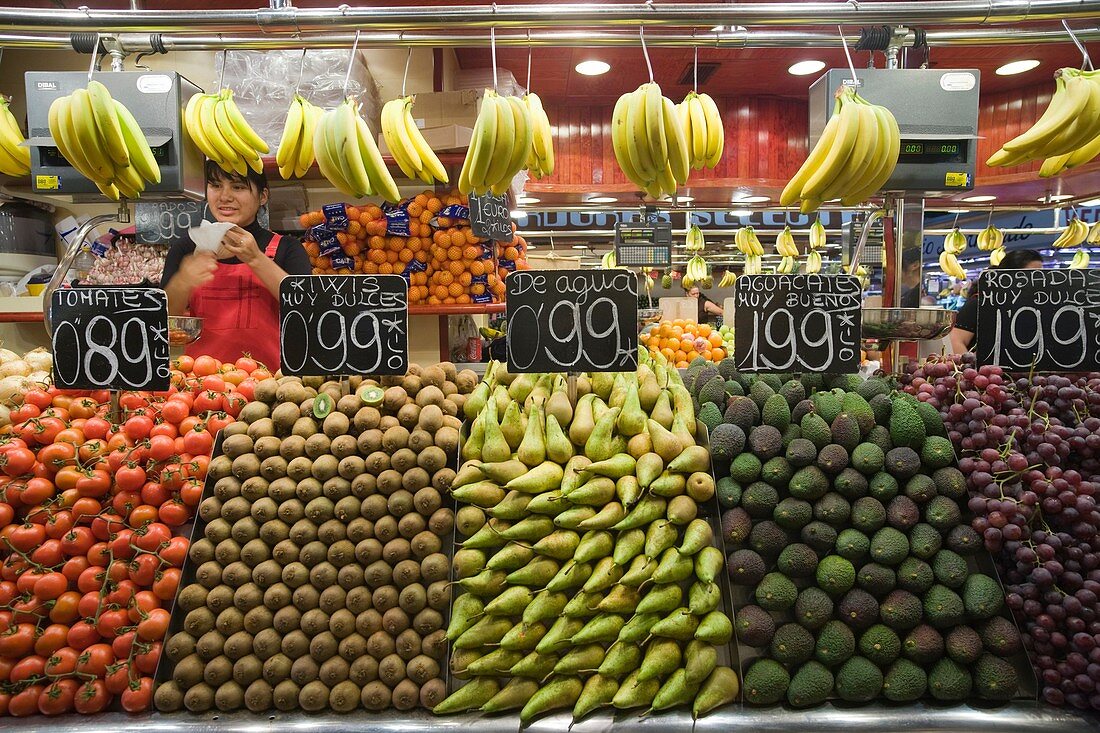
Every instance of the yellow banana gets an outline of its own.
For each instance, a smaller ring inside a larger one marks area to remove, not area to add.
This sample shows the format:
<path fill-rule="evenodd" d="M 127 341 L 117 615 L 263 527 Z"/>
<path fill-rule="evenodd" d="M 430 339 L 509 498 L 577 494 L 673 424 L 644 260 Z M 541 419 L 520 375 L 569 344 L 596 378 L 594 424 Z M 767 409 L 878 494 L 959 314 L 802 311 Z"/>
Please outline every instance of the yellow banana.
<path fill-rule="evenodd" d="M 1065 227 L 1059 236 L 1054 242 L 1052 246 L 1056 248 L 1066 248 L 1079 245 L 1085 241 L 1089 234 L 1089 227 L 1080 219 L 1074 219 Z"/>
<path fill-rule="evenodd" d="M 901 142 L 900 131 L 895 117 L 888 109 L 880 105 L 871 105 L 877 119 L 877 134 L 880 139 L 878 157 L 872 159 L 869 175 L 859 183 L 854 184 L 851 191 L 841 197 L 843 206 L 851 206 L 862 203 L 885 185 L 895 170 L 899 157 Z"/>
<path fill-rule="evenodd" d="M 853 150 L 857 143 L 860 125 L 860 111 L 857 104 L 851 101 L 845 102 L 845 98 L 841 95 L 840 126 L 833 144 L 819 167 L 812 172 L 801 192 L 802 200 L 822 198 L 820 194 L 827 190 L 831 182 L 842 173 Z"/>
<path fill-rule="evenodd" d="M 256 150 L 251 147 L 238 133 L 229 116 L 228 110 L 231 103 L 227 98 L 219 98 L 214 105 L 214 121 L 222 138 L 237 155 L 242 160 L 248 162 L 254 160 L 259 161 L 260 157 Z"/>
<path fill-rule="evenodd" d="M 513 178 L 523 169 L 532 150 L 534 133 L 528 108 L 519 97 L 511 96 L 505 98 L 512 115 L 515 132 L 515 139 L 512 153 L 503 177 L 500 182 L 503 189 L 500 193 L 507 191 Z"/>
<path fill-rule="evenodd" d="M 303 138 L 305 110 L 302 104 L 302 99 L 299 95 L 295 95 L 290 104 L 280 140 L 276 150 L 275 160 L 281 171 L 289 161 L 292 165 L 290 170 L 293 174 L 293 164 L 297 159 L 297 155 Z M 284 175 L 284 179 L 290 177 Z"/>
<path fill-rule="evenodd" d="M 809 246 L 811 250 L 816 250 L 822 248 L 826 245 L 826 234 L 825 229 L 819 218 L 811 226 L 809 232 Z"/>
<path fill-rule="evenodd" d="M 409 138 L 423 166 L 423 170 L 427 172 L 433 180 L 424 182 L 430 183 L 437 181 L 444 183 L 449 181 L 448 174 L 435 153 L 430 147 L 417 126 L 412 114 L 412 106 L 414 102 L 414 97 L 410 97 L 404 106 L 402 118 Z"/>
<path fill-rule="evenodd" d="M 297 157 L 294 163 L 294 172 L 296 177 L 303 177 L 315 162 L 315 132 L 324 113 L 322 109 L 313 105 L 307 101 L 303 100 L 303 125 L 302 140 L 297 152 Z"/>
<path fill-rule="evenodd" d="M 605 269 L 612 269 L 616 267 L 616 256 L 614 250 L 611 250 L 605 253 L 601 259 L 601 266 Z"/>
<path fill-rule="evenodd" d="M 506 176 L 516 142 L 517 131 L 515 118 L 509 104 L 505 98 L 494 95 L 494 105 L 493 109 L 496 116 L 496 136 L 493 141 L 491 159 L 486 173 L 484 190 L 479 192 L 483 193 L 501 180 Z"/>
<path fill-rule="evenodd" d="M 668 147 L 664 123 L 664 115 L 661 89 L 654 81 L 643 85 L 645 102 L 644 113 L 650 155 L 659 174 L 668 159 Z"/>
<path fill-rule="evenodd" d="M 73 129 L 82 152 L 99 180 L 110 182 L 113 178 L 113 165 L 98 136 L 92 111 L 90 99 L 86 90 L 77 88 L 70 96 L 71 100 L 69 111 Z"/>
<path fill-rule="evenodd" d="M 96 181 L 96 176 L 91 165 L 82 154 L 71 125 L 71 120 L 69 108 L 71 104 L 71 96 L 62 96 L 54 100 L 48 112 L 48 124 L 51 135 L 60 153 L 77 171 L 90 180 Z"/>
<path fill-rule="evenodd" d="M 955 255 L 962 254 L 966 249 L 968 244 L 965 235 L 962 234 L 958 227 L 956 227 L 945 236 L 944 245 L 944 250 L 949 253 Z"/>
<path fill-rule="evenodd" d="M 7 100 L 0 99 L 0 146 L 15 162 L 14 172 L 9 175 L 26 175 L 30 170 L 30 149 L 24 145 L 25 139 L 14 116 L 11 112 Z"/>
<path fill-rule="evenodd" d="M 246 121 L 233 99 L 233 92 L 228 88 L 225 92 L 225 111 L 238 136 L 257 153 L 257 156 L 269 153 L 269 146 L 253 129 Z"/>
<path fill-rule="evenodd" d="M 1069 266 L 1070 269 L 1084 269 L 1088 268 L 1090 261 L 1089 253 L 1085 249 L 1080 249 L 1075 254 Z"/>
<path fill-rule="evenodd" d="M 627 107 L 630 102 L 630 94 L 625 94 L 620 96 L 615 105 L 612 117 L 611 135 L 614 153 L 619 166 L 626 178 L 640 188 L 644 188 L 646 182 L 634 167 L 628 148 L 628 137 L 631 132 L 627 123 Z"/>
<path fill-rule="evenodd" d="M 828 121 L 817 144 L 810 153 L 807 159 L 781 192 L 780 201 L 781 206 L 789 206 L 801 197 L 804 185 L 809 178 L 823 163 L 833 146 L 840 128 L 839 101 L 833 114 Z"/>
<path fill-rule="evenodd" d="M 991 224 L 979 234 L 977 240 L 977 245 L 980 251 L 992 251 L 998 248 L 1003 244 L 1004 236 L 1000 229 Z"/>
<path fill-rule="evenodd" d="M 857 136 L 847 160 L 836 175 L 821 192 L 809 194 L 823 200 L 839 198 L 854 189 L 863 187 L 868 168 L 880 150 L 878 133 L 879 121 L 871 105 L 864 103 L 858 95 L 854 95 L 854 106 L 858 120 L 858 129 Z"/>
<path fill-rule="evenodd" d="M 778 273 L 783 274 L 792 274 L 797 269 L 796 258 L 793 256 L 782 256 L 780 263 L 776 268 Z"/>
<path fill-rule="evenodd" d="M 1086 75 L 1073 68 L 1063 68 L 1056 72 L 1055 91 L 1044 113 L 1028 130 L 1005 143 L 986 163 L 991 166 L 1008 166 L 1039 158 L 1048 158 L 1072 152 L 1086 144 L 1100 134 L 1100 90 L 1094 77 Z M 1053 176 L 1053 163 L 1045 172 Z"/>
<path fill-rule="evenodd" d="M 1100 221 L 1093 223 L 1086 238 L 1086 242 L 1090 244 L 1100 244 Z"/>
<path fill-rule="evenodd" d="M 650 153 L 648 134 L 646 130 L 645 103 L 646 96 L 641 87 L 630 94 L 627 106 L 627 124 L 630 129 L 630 133 L 627 139 L 627 146 L 633 167 L 641 176 L 643 181 L 650 182 L 656 181 L 658 176 L 658 165 Z"/>
<path fill-rule="evenodd" d="M 723 153 L 725 140 L 724 129 L 720 113 L 714 101 L 707 93 L 697 95 L 703 107 L 706 120 L 707 138 L 705 167 L 714 168 L 720 160 Z"/>
<path fill-rule="evenodd" d="M 784 257 L 794 257 L 798 256 L 799 252 L 795 243 L 793 235 L 789 226 L 787 226 L 777 235 L 776 242 L 776 252 Z"/>
<path fill-rule="evenodd" d="M 210 95 L 200 93 L 191 96 L 185 108 L 184 117 L 184 126 L 189 136 L 205 157 L 209 158 L 223 167 L 226 161 L 206 136 L 200 116 L 201 107 Z"/>
<path fill-rule="evenodd" d="M 205 95 L 205 98 L 200 101 L 198 111 L 199 123 L 206 139 L 217 153 L 221 160 L 219 164 L 223 169 L 231 169 L 241 174 L 245 172 L 240 156 L 225 139 L 218 126 L 215 117 L 215 112 L 219 99 L 217 95 Z"/>
<path fill-rule="evenodd" d="M 687 182 L 690 170 L 689 152 L 688 148 L 689 142 L 677 116 L 674 103 L 666 97 L 661 97 L 663 116 L 664 133 L 667 144 L 668 162 L 676 183 L 683 184 Z"/>
<path fill-rule="evenodd" d="M 475 186 L 480 189 L 484 186 L 485 175 L 492 152 L 492 146 L 495 136 L 496 114 L 494 99 L 496 94 L 487 89 L 482 99 L 481 108 L 476 119 L 469 148 L 465 157 L 458 184 L 461 193 L 467 194 L 474 190 Z"/>
<path fill-rule="evenodd" d="M 1006 255 L 1006 251 L 1003 246 L 993 250 L 990 254 L 990 263 L 992 267 L 998 267 Z"/>
<path fill-rule="evenodd" d="M 336 123 L 336 150 L 346 164 L 345 169 L 348 176 L 348 182 L 354 187 L 359 197 L 364 196 L 372 187 L 362 155 L 358 138 L 359 133 L 356 121 L 357 113 L 354 105 L 347 99 L 339 108 L 339 117 Z"/>
<path fill-rule="evenodd" d="M 337 110 L 333 109 L 324 112 L 315 129 L 314 136 L 314 149 L 316 161 L 322 176 L 340 191 L 349 195 L 354 195 L 352 187 L 345 179 L 338 161 L 334 161 L 329 146 L 330 132 Z"/>
<path fill-rule="evenodd" d="M 685 99 L 693 133 L 691 141 L 691 162 L 693 170 L 701 170 L 706 164 L 708 140 L 708 134 L 706 114 L 701 101 L 697 94 L 692 93 Z"/>
<path fill-rule="evenodd" d="M 119 100 L 112 100 L 122 133 L 130 158 L 131 164 L 139 175 L 147 181 L 157 184 L 161 182 L 161 171 L 144 133 L 130 111 Z"/>
<path fill-rule="evenodd" d="M 105 86 L 97 80 L 91 80 L 88 84 L 86 90 L 95 125 L 104 148 L 113 164 L 117 166 L 124 166 L 129 165 L 130 161 L 129 153 L 126 146 L 111 95 Z"/>
<path fill-rule="evenodd" d="M 400 191 L 386 165 L 367 123 L 357 112 L 353 116 L 358 132 L 358 139 L 360 154 L 370 179 L 370 183 L 373 190 L 389 202 L 396 203 L 401 200 Z"/>
<path fill-rule="evenodd" d="M 808 274 L 815 274 L 819 273 L 822 267 L 822 259 L 820 253 L 815 250 L 811 250 L 807 255 L 806 272 Z"/>
<path fill-rule="evenodd" d="M 408 177 L 414 179 L 418 177 L 423 165 L 408 133 L 404 118 L 407 97 L 390 100 L 384 104 L 381 113 L 380 119 L 383 136 L 392 156 L 403 173 Z"/>
<path fill-rule="evenodd" d="M 939 263 L 942 270 L 947 274 L 957 279 L 966 279 L 966 273 L 957 260 L 956 255 L 945 250 L 939 257 Z"/>

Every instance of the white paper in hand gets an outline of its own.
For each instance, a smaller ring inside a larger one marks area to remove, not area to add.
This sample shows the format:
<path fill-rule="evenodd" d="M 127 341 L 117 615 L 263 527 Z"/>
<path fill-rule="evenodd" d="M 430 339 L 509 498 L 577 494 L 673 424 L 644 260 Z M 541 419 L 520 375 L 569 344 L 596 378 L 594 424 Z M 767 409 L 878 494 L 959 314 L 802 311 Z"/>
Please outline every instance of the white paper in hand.
<path fill-rule="evenodd" d="M 214 222 L 204 221 L 197 227 L 193 227 L 188 230 L 190 238 L 195 244 L 197 252 L 213 252 L 217 258 L 222 259 L 230 255 L 222 246 L 222 240 L 227 232 L 236 225 L 231 222 Z"/>

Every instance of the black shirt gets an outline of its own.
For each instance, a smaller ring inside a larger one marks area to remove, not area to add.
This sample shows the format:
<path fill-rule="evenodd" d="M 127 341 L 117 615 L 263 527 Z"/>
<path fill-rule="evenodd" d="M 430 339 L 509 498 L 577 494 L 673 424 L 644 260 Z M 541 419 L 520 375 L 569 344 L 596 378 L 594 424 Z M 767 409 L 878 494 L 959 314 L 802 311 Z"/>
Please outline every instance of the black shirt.
<path fill-rule="evenodd" d="M 275 263 L 289 275 L 312 275 L 312 264 L 300 240 L 294 236 L 282 235 L 274 259 Z M 190 237 L 185 238 L 171 245 L 167 254 L 160 287 L 165 287 L 178 270 L 183 257 L 194 253 L 196 248 Z M 244 228 L 253 235 L 261 252 L 265 252 L 275 233 L 261 227 L 255 221 Z M 218 261 L 226 264 L 242 264 L 236 257 Z"/>
<path fill-rule="evenodd" d="M 920 308 L 921 287 L 919 284 L 904 291 L 901 296 L 899 308 Z"/>
<path fill-rule="evenodd" d="M 714 301 L 708 298 L 704 293 L 700 292 L 698 299 L 698 306 L 697 323 L 703 324 L 711 322 L 714 317 L 706 311 L 706 303 L 709 302 L 713 303 Z"/>
<path fill-rule="evenodd" d="M 956 315 L 955 327 L 975 334 L 977 330 L 978 300 L 976 293 L 969 296 Z"/>

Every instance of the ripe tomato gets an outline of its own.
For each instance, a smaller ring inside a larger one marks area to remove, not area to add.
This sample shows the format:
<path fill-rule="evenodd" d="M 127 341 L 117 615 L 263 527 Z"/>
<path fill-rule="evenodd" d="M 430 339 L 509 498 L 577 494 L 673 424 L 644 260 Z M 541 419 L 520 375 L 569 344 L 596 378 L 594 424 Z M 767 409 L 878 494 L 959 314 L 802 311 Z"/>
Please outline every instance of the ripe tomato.
<path fill-rule="evenodd" d="M 110 547 L 108 543 L 104 542 L 97 542 L 88 551 L 87 556 L 91 565 L 100 568 L 105 568 L 114 563 L 110 553 Z"/>
<path fill-rule="evenodd" d="M 128 612 L 131 619 L 134 623 L 138 623 L 151 612 L 161 608 L 161 600 L 150 590 L 144 590 L 136 592 Z"/>
<path fill-rule="evenodd" d="M 78 428 L 72 425 L 59 431 L 53 440 L 57 443 L 70 444 L 78 448 L 84 443 L 85 437 L 82 431 Z"/>
<path fill-rule="evenodd" d="M 156 577 L 156 573 L 160 565 L 160 559 L 156 555 L 148 554 L 139 554 L 129 565 L 128 570 L 130 579 L 137 585 L 143 587 L 151 587 Z"/>
<path fill-rule="evenodd" d="M 257 382 L 254 377 L 251 376 L 246 379 L 236 386 L 235 394 L 242 396 L 246 401 L 250 401 L 254 400 L 255 394 L 255 389 Z"/>
<path fill-rule="evenodd" d="M 165 461 L 172 457 L 175 453 L 174 436 L 164 435 L 154 435 L 150 437 L 149 454 L 152 459 L 159 462 Z"/>
<path fill-rule="evenodd" d="M 54 510 L 45 525 L 47 537 L 54 540 L 58 540 L 70 531 L 73 527 L 74 523 L 71 511 L 67 510 Z"/>
<path fill-rule="evenodd" d="M 206 421 L 207 427 L 211 434 L 216 434 L 235 421 L 235 420 L 224 411 L 215 413 L 209 416 Z"/>
<path fill-rule="evenodd" d="M 48 659 L 53 653 L 67 644 L 68 625 L 54 623 L 47 626 L 36 641 L 34 649 L 36 654 Z"/>
<path fill-rule="evenodd" d="M 127 659 L 130 657 L 136 636 L 136 632 L 131 630 L 118 635 L 113 640 L 111 646 L 116 659 Z"/>
<path fill-rule="evenodd" d="M 96 416 L 99 406 L 95 401 L 88 398 L 79 398 L 72 401 L 68 407 L 71 417 L 76 418 L 90 419 Z"/>
<path fill-rule="evenodd" d="M 146 439 L 149 435 L 154 423 L 152 419 L 143 415 L 136 415 L 126 420 L 122 427 L 123 433 L 129 438 L 136 441 Z"/>
<path fill-rule="evenodd" d="M 16 581 L 16 586 L 18 594 L 25 596 L 33 593 L 34 587 L 37 582 L 44 574 L 36 569 L 31 569 L 21 574 Z"/>
<path fill-rule="evenodd" d="M 142 504 L 141 496 L 137 493 L 127 492 L 118 492 L 111 500 L 111 507 L 113 511 L 122 516 L 129 517 L 131 513 L 134 509 Z"/>
<path fill-rule="evenodd" d="M 128 612 L 124 610 L 106 610 L 101 612 L 98 620 L 96 623 L 96 629 L 103 639 L 112 640 L 117 634 L 119 629 L 130 624 Z"/>
<path fill-rule="evenodd" d="M 10 609 L 13 615 L 13 620 L 17 623 L 31 623 L 36 624 L 47 615 L 48 607 L 42 602 L 33 596 L 29 596 L 22 600 L 17 600 L 12 603 Z"/>
<path fill-rule="evenodd" d="M 139 672 L 150 675 L 155 673 L 160 656 L 162 647 L 162 643 L 158 641 L 148 645 L 148 652 L 134 655 L 134 663 Z"/>
<path fill-rule="evenodd" d="M 142 677 L 136 686 L 132 685 L 121 695 L 121 703 L 124 710 L 130 713 L 136 713 L 145 711 L 149 709 L 152 700 L 153 682 L 150 677 Z"/>
<path fill-rule="evenodd" d="M 77 462 L 78 450 L 77 446 L 68 442 L 56 442 L 45 446 L 38 451 L 38 460 L 54 471 L 58 470 L 65 466 L 75 466 Z"/>
<path fill-rule="evenodd" d="M 213 446 L 213 435 L 205 429 L 197 429 L 187 433 L 183 436 L 185 451 L 193 455 L 209 455 Z"/>
<path fill-rule="evenodd" d="M 30 653 L 33 649 L 36 633 L 35 624 L 27 623 L 20 623 L 16 625 L 11 625 L 4 631 L 0 633 L 0 656 L 11 658 L 20 658 Z"/>
<path fill-rule="evenodd" d="M 161 523 L 153 523 L 134 533 L 133 542 L 140 549 L 152 552 L 157 551 L 161 546 L 167 544 L 172 537 L 172 532 L 168 527 Z"/>
<path fill-rule="evenodd" d="M 197 376 L 202 377 L 211 375 L 216 373 L 220 370 L 221 363 L 213 357 L 205 355 L 194 358 L 193 368 L 190 370 Z"/>
<path fill-rule="evenodd" d="M 47 660 L 44 669 L 45 673 L 50 675 L 61 676 L 72 674 L 75 670 L 79 654 L 77 650 L 71 647 L 65 646 L 55 651 Z"/>
<path fill-rule="evenodd" d="M 119 398 L 119 406 L 129 413 L 141 410 L 147 403 L 147 399 L 140 393 L 131 391 L 121 392 Z"/>
<path fill-rule="evenodd" d="M 161 409 L 161 416 L 167 422 L 176 425 L 178 425 L 190 415 L 190 405 L 182 399 L 174 398 L 165 402 Z"/>
<path fill-rule="evenodd" d="M 16 477 L 26 474 L 31 471 L 35 461 L 35 454 L 27 448 L 14 447 L 0 453 L 0 469 L 5 474 L 12 477 Z"/>
<path fill-rule="evenodd" d="M 118 536 L 119 533 L 127 529 L 127 525 L 120 515 L 111 513 L 103 513 L 96 517 L 91 524 L 91 529 L 95 537 L 102 541 L 110 540 Z"/>
<path fill-rule="evenodd" d="M 116 695 L 121 694 L 127 690 L 131 681 L 131 672 L 130 665 L 126 662 L 120 662 L 109 666 L 104 681 L 108 692 Z"/>
<path fill-rule="evenodd" d="M 131 543 L 133 534 L 133 530 L 126 528 L 117 533 L 115 537 L 109 544 L 113 557 L 117 560 L 128 560 L 132 558 L 134 553 L 134 548 Z"/>
<path fill-rule="evenodd" d="M 91 529 L 85 526 L 76 526 L 60 539 L 60 545 L 62 552 L 71 556 L 87 554 L 95 543 L 95 537 Z M 74 505 L 74 517 L 78 519 L 86 516 L 80 510 L 79 506 Z"/>
<path fill-rule="evenodd" d="M 92 565 L 82 572 L 77 581 L 77 587 L 80 592 L 84 594 L 97 593 L 102 589 L 105 571 L 103 566 L 96 565 Z M 82 606 L 81 611 L 85 610 Z"/>
<path fill-rule="evenodd" d="M 62 567 L 61 571 L 71 583 L 75 583 L 82 572 L 90 566 L 90 562 L 86 555 L 77 555 L 67 559 Z"/>
<path fill-rule="evenodd" d="M 34 592 L 37 597 L 44 601 L 54 600 L 67 591 L 69 580 L 60 572 L 51 572 L 40 576 L 34 586 Z"/>
<path fill-rule="evenodd" d="M 54 601 L 54 606 L 51 608 L 49 617 L 51 621 L 57 624 L 70 624 L 77 620 L 80 616 L 78 610 L 78 604 L 82 595 L 75 591 L 68 591 Z"/>
<path fill-rule="evenodd" d="M 183 355 L 174 360 L 172 365 L 174 369 L 178 370 L 185 373 L 192 372 L 194 367 L 195 361 L 193 357 L 187 355 Z"/>
<path fill-rule="evenodd" d="M 89 497 L 99 498 L 107 495 L 111 487 L 111 475 L 105 469 L 95 469 L 87 471 L 78 479 L 75 487 L 82 496 Z"/>
<path fill-rule="evenodd" d="M 137 464 L 132 462 L 119 468 L 114 474 L 114 480 L 116 485 L 120 490 L 131 492 L 140 491 L 146 480 L 146 470 Z"/>
<path fill-rule="evenodd" d="M 174 599 L 179 585 L 181 575 L 181 571 L 175 567 L 162 570 L 152 587 L 153 592 L 163 601 L 169 601 Z"/>
<path fill-rule="evenodd" d="M 257 369 L 259 365 L 257 361 L 249 356 L 245 355 L 237 359 L 234 363 L 235 368 L 250 374 Z"/>
<path fill-rule="evenodd" d="M 42 685 L 35 684 L 27 687 L 13 696 L 9 702 L 8 711 L 10 715 L 17 717 L 23 717 L 39 713 L 38 701 L 44 688 Z"/>
<path fill-rule="evenodd" d="M 48 479 L 35 477 L 27 480 L 19 499 L 25 504 L 29 506 L 39 505 L 45 503 L 56 494 L 56 488 L 52 482 Z"/>
<path fill-rule="evenodd" d="M 144 484 L 141 490 L 141 497 L 143 503 L 153 506 L 158 507 L 172 498 L 172 491 L 159 482 L 149 481 Z"/>
<path fill-rule="evenodd" d="M 159 553 L 164 562 L 174 567 L 181 567 L 186 558 L 190 541 L 185 537 L 179 536 L 171 538 L 166 546 L 161 549 Z"/>
<path fill-rule="evenodd" d="M 9 674 L 9 678 L 11 682 L 16 683 L 24 681 L 32 677 L 43 675 L 46 661 L 45 657 L 38 654 L 32 654 L 21 659 L 15 664 Z"/>
<path fill-rule="evenodd" d="M 108 452 L 108 446 L 107 441 L 101 438 L 93 438 L 88 440 L 78 448 L 78 457 L 81 463 L 88 467 L 94 467 L 94 464 L 107 456 Z"/>
<path fill-rule="evenodd" d="M 105 683 L 99 679 L 88 681 L 78 689 L 74 702 L 74 706 L 77 712 L 83 714 L 89 714 L 101 712 L 110 704 L 112 697 L 106 690 Z"/>
<path fill-rule="evenodd" d="M 17 588 L 14 582 L 4 580 L 6 581 L 0 581 L 0 606 L 8 606 L 17 593 Z"/>
<path fill-rule="evenodd" d="M 138 591 L 138 586 L 129 579 L 125 579 L 118 582 L 115 587 L 106 597 L 106 603 L 123 608 L 128 607 L 131 602 L 135 597 Z"/>
<path fill-rule="evenodd" d="M 87 619 L 76 623 L 70 628 L 67 638 L 69 645 L 78 651 L 82 652 L 99 641 L 100 637 L 93 624 L 89 623 Z"/>
<path fill-rule="evenodd" d="M 110 422 L 101 417 L 89 417 L 84 426 L 83 430 L 85 437 L 91 440 L 105 440 L 111 428 Z"/>
<path fill-rule="evenodd" d="M 178 435 L 178 429 L 173 423 L 167 422 L 163 422 L 156 424 L 150 432 L 150 438 L 160 436 L 175 439 Z"/>
<path fill-rule="evenodd" d="M 105 602 L 98 591 L 90 591 L 83 594 L 80 599 L 78 605 L 78 612 L 81 618 L 85 621 L 93 618 L 99 611 Z"/>
<path fill-rule="evenodd" d="M 37 428 L 35 432 L 35 439 L 39 445 L 46 445 L 57 442 L 57 437 L 59 433 L 67 427 L 62 417 L 48 416 L 44 416 L 39 419 L 37 423 Z M 54 410 L 55 414 L 60 414 L 60 410 Z"/>
<path fill-rule="evenodd" d="M 170 620 L 170 615 L 168 611 L 160 608 L 156 608 L 149 612 L 147 616 L 138 623 L 137 630 L 138 637 L 146 641 L 158 641 L 163 639 L 168 627 Z"/>
<path fill-rule="evenodd" d="M 191 517 L 191 513 L 187 506 L 177 499 L 173 499 L 161 505 L 158 509 L 158 518 L 165 524 L 171 527 L 177 527 L 181 526 L 189 521 Z"/>
<path fill-rule="evenodd" d="M 41 409 L 45 409 L 53 405 L 53 396 L 49 394 L 46 390 L 40 389 L 31 389 L 24 394 L 23 399 L 24 404 L 31 404 Z"/>
<path fill-rule="evenodd" d="M 72 711 L 74 706 L 76 692 L 79 688 L 80 684 L 76 679 L 58 680 L 44 689 L 39 698 L 38 702 L 39 712 L 45 715 L 61 715 Z"/>
<path fill-rule="evenodd" d="M 103 643 L 96 643 L 86 647 L 78 660 L 76 670 L 78 674 L 89 674 L 98 677 L 102 677 L 106 671 L 107 667 L 115 661 L 114 653 L 109 644 Z"/>
<path fill-rule="evenodd" d="M 5 503 L 0 503 L 0 526 L 10 525 L 14 518 L 15 511 L 11 504 Z"/>
<path fill-rule="evenodd" d="M 24 524 L 13 528 L 7 538 L 13 548 L 25 553 L 29 553 L 46 539 L 46 534 L 44 526 L 36 524 Z"/>
<path fill-rule="evenodd" d="M 77 482 L 83 475 L 80 469 L 75 466 L 63 466 L 53 475 L 53 480 L 58 489 L 63 492 L 76 489 Z"/>
<path fill-rule="evenodd" d="M 129 516 L 128 521 L 131 526 L 139 529 L 144 527 L 157 519 L 157 508 L 146 504 L 140 504 L 132 510 Z"/>

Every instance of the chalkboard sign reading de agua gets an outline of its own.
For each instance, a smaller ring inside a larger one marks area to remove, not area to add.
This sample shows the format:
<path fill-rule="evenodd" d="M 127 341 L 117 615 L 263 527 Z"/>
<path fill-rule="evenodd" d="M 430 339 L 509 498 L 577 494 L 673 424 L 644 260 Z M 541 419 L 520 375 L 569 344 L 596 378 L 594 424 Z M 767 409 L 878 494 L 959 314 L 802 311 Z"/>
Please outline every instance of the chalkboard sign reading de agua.
<path fill-rule="evenodd" d="M 583 371 L 605 372 L 634 371 L 637 367 L 637 328 L 638 286 L 636 273 L 628 270 L 534 270 L 513 272 L 505 279 L 508 328 L 507 348 L 509 370 L 515 373 Z"/>
<path fill-rule="evenodd" d="M 735 359 L 738 369 L 751 372 L 788 372 L 857 373 L 859 366 L 861 327 L 861 286 L 857 277 L 843 275 L 792 274 L 788 275 L 743 275 L 737 278 L 735 286 Z"/>
<path fill-rule="evenodd" d="M 88 288 L 60 288 L 53 293 L 50 308 L 50 320 L 52 325 L 53 379 L 57 387 L 67 389 L 107 389 L 163 391 L 170 387 L 170 360 L 167 301 L 165 291 L 155 288 Z"/>
<path fill-rule="evenodd" d="M 511 217 L 506 196 L 497 196 L 489 194 L 479 195 L 471 193 L 469 197 L 470 223 L 474 236 L 495 241 L 504 241 L 509 242 L 514 238 Z"/>
<path fill-rule="evenodd" d="M 354 375 L 404 375 L 408 367 L 408 344 L 407 337 L 408 303 L 406 281 L 398 275 L 338 275 L 334 276 L 289 276 L 283 279 L 280 288 L 280 343 L 282 372 L 295 376 Z"/>
<path fill-rule="evenodd" d="M 1038 371 L 1095 371 L 1100 369 L 1100 269 L 1081 270 L 1061 269 L 1025 269 L 1021 270 L 987 270 L 980 275 L 978 289 L 978 320 L 975 349 L 979 365 L 995 365 L 1010 369 L 1034 369 Z"/>

